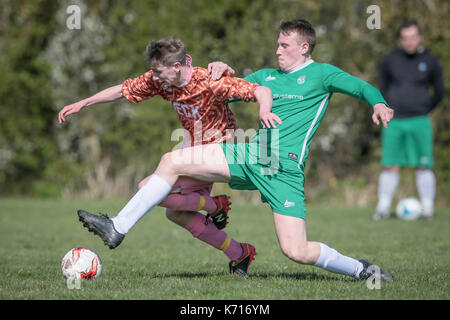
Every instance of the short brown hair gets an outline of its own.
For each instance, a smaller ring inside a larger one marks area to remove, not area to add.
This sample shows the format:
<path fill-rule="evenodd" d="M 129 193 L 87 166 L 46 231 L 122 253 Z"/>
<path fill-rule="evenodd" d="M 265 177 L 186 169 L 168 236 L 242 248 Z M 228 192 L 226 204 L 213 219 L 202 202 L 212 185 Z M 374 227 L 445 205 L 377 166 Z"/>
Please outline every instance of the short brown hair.
<path fill-rule="evenodd" d="M 309 46 L 309 51 L 305 54 L 310 55 L 315 47 L 316 41 L 316 34 L 314 29 L 311 24 L 307 21 L 302 19 L 298 19 L 296 20 L 292 20 L 283 22 L 282 21 L 280 25 L 281 33 L 288 35 L 292 32 L 297 32 L 302 41 L 308 42 Z"/>
<path fill-rule="evenodd" d="M 186 65 L 186 47 L 183 42 L 179 39 L 171 37 L 166 37 L 168 38 L 163 38 L 157 41 L 152 41 L 147 45 L 145 54 L 147 66 L 151 69 L 161 64 L 165 66 L 169 66 L 176 62 L 180 62 L 182 65 Z"/>
<path fill-rule="evenodd" d="M 408 20 L 401 25 L 399 29 L 399 34 L 401 34 L 402 30 L 408 28 L 410 28 L 412 26 L 416 26 L 419 34 L 421 34 L 421 30 L 419 25 L 417 21 L 415 20 Z"/>

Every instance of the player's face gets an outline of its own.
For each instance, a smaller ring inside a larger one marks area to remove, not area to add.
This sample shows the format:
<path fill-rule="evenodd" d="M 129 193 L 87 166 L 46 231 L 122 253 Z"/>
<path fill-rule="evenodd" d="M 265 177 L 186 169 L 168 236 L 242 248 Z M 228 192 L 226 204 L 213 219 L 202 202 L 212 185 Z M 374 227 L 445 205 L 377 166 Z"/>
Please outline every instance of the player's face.
<path fill-rule="evenodd" d="M 413 54 L 416 53 L 422 41 L 422 38 L 417 27 L 413 25 L 413 26 L 406 28 L 402 29 L 400 33 L 400 41 L 401 45 L 405 51 L 409 54 Z"/>
<path fill-rule="evenodd" d="M 163 87 L 177 86 L 180 82 L 180 73 L 178 65 L 179 63 L 177 65 L 167 66 L 160 64 L 153 68 L 152 69 L 152 78 L 155 82 L 156 81 L 160 82 Z"/>
<path fill-rule="evenodd" d="M 289 34 L 280 33 L 278 40 L 278 47 L 276 53 L 278 57 L 278 62 L 281 70 L 287 71 L 305 62 L 305 55 L 309 47 L 309 45 L 305 42 L 301 42 L 299 38 L 300 38 L 296 31 Z"/>

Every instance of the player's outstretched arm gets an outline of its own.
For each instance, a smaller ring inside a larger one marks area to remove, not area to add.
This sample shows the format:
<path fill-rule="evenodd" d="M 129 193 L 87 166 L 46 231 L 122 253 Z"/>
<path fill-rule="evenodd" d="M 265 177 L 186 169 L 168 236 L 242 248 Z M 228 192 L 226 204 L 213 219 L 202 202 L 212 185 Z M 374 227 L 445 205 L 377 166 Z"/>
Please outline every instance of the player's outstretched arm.
<path fill-rule="evenodd" d="M 372 121 L 379 126 L 380 120 L 384 127 L 387 128 L 387 123 L 391 121 L 394 115 L 394 110 L 390 108 L 379 90 L 367 82 L 351 75 L 334 66 L 322 63 L 323 79 L 324 86 L 331 92 L 337 92 L 349 95 L 364 101 L 373 107 Z"/>
<path fill-rule="evenodd" d="M 272 107 L 273 103 L 272 93 L 271 89 L 266 87 L 261 86 L 256 89 L 255 94 L 256 99 L 260 106 L 260 112 L 259 114 L 261 123 L 263 128 L 276 128 L 275 122 L 281 125 L 282 123 L 281 119 L 275 114 L 271 112 Z"/>
<path fill-rule="evenodd" d="M 223 76 L 230 76 L 230 77 L 234 76 L 235 72 L 231 67 L 224 63 L 219 61 L 215 62 L 213 62 L 208 64 L 208 71 L 211 76 L 212 81 L 213 80 L 217 80 L 221 78 Z"/>
<path fill-rule="evenodd" d="M 94 95 L 88 98 L 84 99 L 72 104 L 66 106 L 60 111 L 58 115 L 59 123 L 63 123 L 66 119 L 65 119 L 68 115 L 73 114 L 78 112 L 85 107 L 97 104 L 105 103 L 114 101 L 122 98 L 122 84 L 105 89 L 101 91 Z"/>
<path fill-rule="evenodd" d="M 394 115 L 394 110 L 388 107 L 383 103 L 378 103 L 373 106 L 374 111 L 372 115 L 372 119 L 375 124 L 380 125 L 380 120 L 381 122 L 386 129 L 388 127 L 387 123 L 391 121 Z"/>
<path fill-rule="evenodd" d="M 270 89 L 266 87 L 261 86 L 256 90 L 255 95 L 257 100 L 260 105 L 260 120 L 263 128 L 276 128 L 275 122 L 282 124 L 281 120 L 278 116 L 271 112 L 273 100 L 272 99 L 272 93 Z M 217 80 L 224 76 L 231 76 L 235 73 L 233 69 L 226 64 L 219 61 L 208 64 L 208 70 L 211 76 L 211 80 Z"/>

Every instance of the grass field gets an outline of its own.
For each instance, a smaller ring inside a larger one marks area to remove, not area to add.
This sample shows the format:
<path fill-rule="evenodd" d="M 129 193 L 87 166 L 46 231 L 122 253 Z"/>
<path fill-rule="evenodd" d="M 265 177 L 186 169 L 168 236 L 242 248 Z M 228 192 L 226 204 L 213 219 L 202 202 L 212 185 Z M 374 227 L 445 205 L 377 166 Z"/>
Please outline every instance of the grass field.
<path fill-rule="evenodd" d="M 230 222 L 225 230 L 236 239 L 254 244 L 258 253 L 246 280 L 228 276 L 228 262 L 225 255 L 193 238 L 189 233 L 167 220 L 161 208 L 156 209 L 140 221 L 117 249 L 111 250 L 104 246 L 101 240 L 85 229 L 77 219 L 76 212 L 78 208 L 115 215 L 126 200 L 76 201 L 24 199 L 1 199 L 0 207 L 0 300 L 31 299 L 126 299 L 250 300 L 353 299 L 450 299 L 450 243 L 449 238 L 450 208 L 438 207 L 436 220 L 404 222 L 393 218 L 375 223 L 369 219 L 372 208 L 341 208 L 309 205 L 307 216 L 308 239 L 323 242 L 345 254 L 359 259 L 365 258 L 390 271 L 396 279 L 394 283 L 382 283 L 380 289 L 369 289 L 364 281 L 355 281 L 348 277 L 324 271 L 316 267 L 299 265 L 286 258 L 279 249 L 270 212 L 267 206 L 233 205 Z M 69 290 L 60 272 L 60 260 L 69 249 L 81 246 L 89 247 L 98 253 L 103 263 L 103 275 L 95 281 L 83 281 L 79 290 Z"/>

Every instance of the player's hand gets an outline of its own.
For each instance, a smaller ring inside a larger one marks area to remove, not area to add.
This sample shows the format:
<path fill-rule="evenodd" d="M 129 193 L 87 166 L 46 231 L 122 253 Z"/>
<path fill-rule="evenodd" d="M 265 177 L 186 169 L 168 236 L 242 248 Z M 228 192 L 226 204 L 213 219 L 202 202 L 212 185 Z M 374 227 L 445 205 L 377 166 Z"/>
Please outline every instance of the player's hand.
<path fill-rule="evenodd" d="M 80 111 L 81 109 L 85 107 L 85 105 L 84 101 L 80 101 L 66 106 L 59 112 L 58 116 L 59 122 L 59 123 L 63 123 L 68 115 L 76 113 Z"/>
<path fill-rule="evenodd" d="M 378 125 L 380 125 L 380 120 L 385 128 L 388 128 L 388 122 L 390 122 L 393 118 L 394 114 L 394 110 L 388 107 L 383 103 L 378 103 L 373 106 L 374 111 L 372 117 L 373 122 Z"/>
<path fill-rule="evenodd" d="M 213 62 L 208 64 L 208 71 L 211 76 L 212 81 L 213 80 L 218 80 L 223 76 L 233 76 L 235 73 L 235 71 L 225 63 L 218 61 L 220 62 Z"/>
<path fill-rule="evenodd" d="M 266 112 L 264 113 L 260 113 L 260 120 L 263 128 L 276 128 L 275 122 L 281 125 L 282 123 L 281 119 L 275 114 L 271 112 Z"/>

